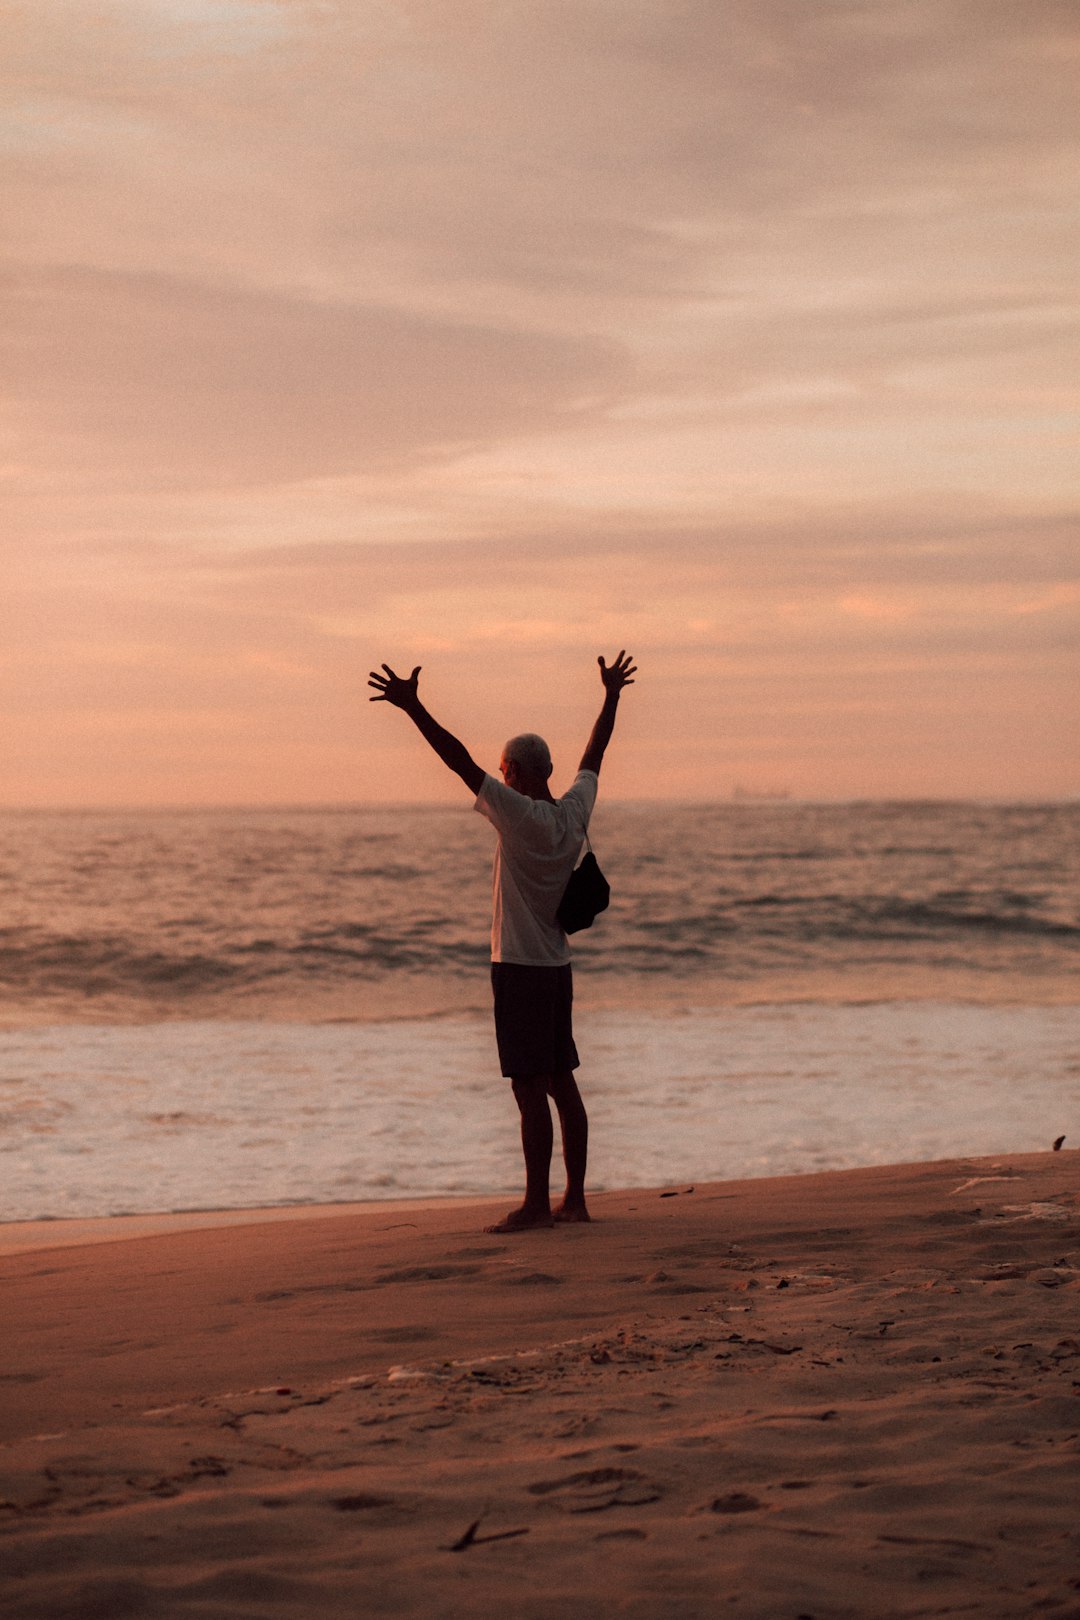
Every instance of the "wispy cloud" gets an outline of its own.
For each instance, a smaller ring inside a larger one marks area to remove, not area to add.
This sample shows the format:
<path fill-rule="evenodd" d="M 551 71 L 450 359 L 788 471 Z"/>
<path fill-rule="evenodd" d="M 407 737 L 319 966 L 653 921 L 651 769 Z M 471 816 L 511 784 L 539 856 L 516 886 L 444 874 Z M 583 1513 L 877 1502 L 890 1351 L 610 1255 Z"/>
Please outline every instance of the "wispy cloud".
<path fill-rule="evenodd" d="M 563 335 L 546 336 L 405 314 L 394 309 L 349 305 L 168 277 L 81 270 L 12 275 L 6 280 L 6 372 L 10 399 L 50 447 L 60 439 L 71 462 L 98 461 L 104 453 L 125 471 L 137 464 L 152 481 L 284 483 L 301 478 L 413 465 L 418 459 L 451 456 L 490 438 L 540 431 L 581 415 L 627 381 L 628 368 L 607 344 Z"/>

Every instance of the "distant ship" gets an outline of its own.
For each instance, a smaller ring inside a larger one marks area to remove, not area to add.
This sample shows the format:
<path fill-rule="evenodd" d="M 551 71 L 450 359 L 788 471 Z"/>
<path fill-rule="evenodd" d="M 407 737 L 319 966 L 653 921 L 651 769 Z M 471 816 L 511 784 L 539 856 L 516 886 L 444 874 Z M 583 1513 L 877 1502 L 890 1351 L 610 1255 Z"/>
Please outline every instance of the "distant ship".
<path fill-rule="evenodd" d="M 738 802 L 757 801 L 785 801 L 791 798 L 791 792 L 786 789 L 770 789 L 766 788 L 754 789 L 737 784 L 732 788 L 731 799 Z"/>

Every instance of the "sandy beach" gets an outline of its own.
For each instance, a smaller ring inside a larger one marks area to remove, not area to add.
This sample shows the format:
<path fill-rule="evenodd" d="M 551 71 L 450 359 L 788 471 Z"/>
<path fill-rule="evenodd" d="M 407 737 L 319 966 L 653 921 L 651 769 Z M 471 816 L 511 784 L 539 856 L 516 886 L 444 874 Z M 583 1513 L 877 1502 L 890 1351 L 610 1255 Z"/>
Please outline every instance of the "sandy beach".
<path fill-rule="evenodd" d="M 128 1616 L 278 1617 L 489 1614 L 658 1617 L 1080 1616 L 1080 1162 L 1065 1151 L 599 1195 L 592 1225 L 492 1238 L 482 1228 L 503 1206 L 450 1203 L 7 1227 L 3 1244 L 4 1351 L 0 1382 L 0 1606 L 7 1620 L 121 1620 Z"/>

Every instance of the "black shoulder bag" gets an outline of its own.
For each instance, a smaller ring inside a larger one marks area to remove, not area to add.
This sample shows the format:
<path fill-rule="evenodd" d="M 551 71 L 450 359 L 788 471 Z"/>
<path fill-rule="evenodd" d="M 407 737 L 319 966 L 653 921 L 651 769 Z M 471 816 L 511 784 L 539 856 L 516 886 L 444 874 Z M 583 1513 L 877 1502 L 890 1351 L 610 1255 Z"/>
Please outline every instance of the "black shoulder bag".
<path fill-rule="evenodd" d="M 586 853 L 571 874 L 555 917 L 567 935 L 589 928 L 599 914 L 609 906 L 610 887 L 602 872 L 594 855 L 586 831 L 585 835 Z"/>

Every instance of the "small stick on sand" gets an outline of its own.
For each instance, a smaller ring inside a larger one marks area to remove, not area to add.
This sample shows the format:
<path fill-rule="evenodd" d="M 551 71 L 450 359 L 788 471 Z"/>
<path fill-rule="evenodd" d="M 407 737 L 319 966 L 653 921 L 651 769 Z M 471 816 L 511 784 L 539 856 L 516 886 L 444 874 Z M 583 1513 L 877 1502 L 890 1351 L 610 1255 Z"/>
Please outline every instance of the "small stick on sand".
<path fill-rule="evenodd" d="M 471 1546 L 518 1537 L 528 1533 L 528 1527 L 479 1536 L 477 1532 L 482 1521 L 479 1517 L 471 1523 L 458 1541 L 452 1544 L 447 1550 L 454 1552 L 466 1550 Z"/>

